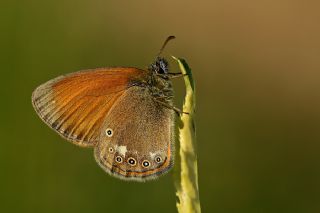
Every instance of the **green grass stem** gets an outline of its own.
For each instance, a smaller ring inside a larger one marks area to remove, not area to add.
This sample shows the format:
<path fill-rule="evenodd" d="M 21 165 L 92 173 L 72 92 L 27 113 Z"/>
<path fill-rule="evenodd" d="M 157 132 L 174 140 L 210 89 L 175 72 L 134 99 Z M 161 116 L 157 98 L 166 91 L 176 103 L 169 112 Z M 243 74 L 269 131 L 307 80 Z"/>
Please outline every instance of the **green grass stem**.
<path fill-rule="evenodd" d="M 178 198 L 177 204 L 177 208 L 179 213 L 200 213 L 201 211 L 199 195 L 198 178 L 197 158 L 196 151 L 196 143 L 195 124 L 194 120 L 195 110 L 195 86 L 191 70 L 185 60 L 183 59 L 173 57 L 178 63 L 181 72 L 185 75 L 184 78 L 186 89 L 186 93 L 183 106 L 183 112 L 188 112 L 189 114 L 184 113 L 180 116 L 179 135 L 179 142 L 177 152 L 175 172 L 174 176 L 176 189 L 176 194 Z"/>

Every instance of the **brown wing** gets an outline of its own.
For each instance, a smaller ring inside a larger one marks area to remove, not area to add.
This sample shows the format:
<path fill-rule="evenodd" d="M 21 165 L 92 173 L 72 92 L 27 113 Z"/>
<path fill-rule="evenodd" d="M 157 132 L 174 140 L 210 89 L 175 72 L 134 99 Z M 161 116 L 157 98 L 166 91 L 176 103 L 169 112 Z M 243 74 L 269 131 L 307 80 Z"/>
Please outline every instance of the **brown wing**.
<path fill-rule="evenodd" d="M 97 141 L 100 134 L 100 129 L 106 115 L 110 109 L 117 100 L 123 94 L 125 90 L 134 85 L 146 75 L 145 71 L 134 68 L 98 68 L 100 69 L 87 70 L 69 74 L 64 76 L 60 76 L 41 85 L 32 93 L 32 101 L 34 108 L 42 120 L 48 125 L 59 133 L 63 137 L 81 146 L 93 146 Z"/>
<path fill-rule="evenodd" d="M 174 158 L 173 154 L 174 142 L 174 111 L 154 101 L 152 95 L 149 90 L 142 87 L 132 87 L 126 90 L 108 114 L 102 128 L 100 140 L 95 147 L 95 158 L 99 165 L 107 172 L 123 179 L 141 181 L 155 178 L 166 172 L 172 167 Z M 148 161 L 148 166 L 142 165 Z"/>

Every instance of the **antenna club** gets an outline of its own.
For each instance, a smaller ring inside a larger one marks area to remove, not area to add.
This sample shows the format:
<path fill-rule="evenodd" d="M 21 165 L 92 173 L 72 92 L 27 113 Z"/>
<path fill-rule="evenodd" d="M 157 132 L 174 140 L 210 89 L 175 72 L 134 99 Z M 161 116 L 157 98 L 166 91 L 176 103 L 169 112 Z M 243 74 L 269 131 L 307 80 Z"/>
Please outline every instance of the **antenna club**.
<path fill-rule="evenodd" d="M 176 38 L 175 36 L 171 35 L 170 37 L 169 35 L 163 44 L 157 56 L 159 56 L 163 51 L 169 41 Z"/>

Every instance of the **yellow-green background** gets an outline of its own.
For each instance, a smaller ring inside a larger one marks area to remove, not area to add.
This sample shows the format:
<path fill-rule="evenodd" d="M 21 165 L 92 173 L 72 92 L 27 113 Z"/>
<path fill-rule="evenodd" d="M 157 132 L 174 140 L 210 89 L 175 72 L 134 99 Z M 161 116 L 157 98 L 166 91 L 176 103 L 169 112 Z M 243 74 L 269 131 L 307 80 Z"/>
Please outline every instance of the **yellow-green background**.
<path fill-rule="evenodd" d="M 146 67 L 153 59 L 167 35 L 176 35 L 177 39 L 170 44 L 165 52 L 167 56 L 172 55 L 186 58 L 193 70 L 197 86 L 197 125 L 200 195 L 203 212 L 218 213 L 233 212 L 238 213 L 290 212 L 313 213 L 320 212 L 320 24 L 319 1 L 287 0 L 243 0 L 156 1 L 144 0 L 124 1 L 90 0 L 1 0 L 0 13 L 0 34 L 1 108 L 0 177 L 0 212 L 146 212 L 175 212 L 175 193 L 171 173 L 155 181 L 144 183 L 123 182 L 107 175 L 95 163 L 92 150 L 79 148 L 65 141 L 43 123 L 32 109 L 30 97 L 34 87 L 56 76 L 82 69 L 109 66 L 129 66 Z M 175 80 L 177 103 L 180 108 L 184 89 L 182 80 Z M 177 72 L 177 67 L 172 65 L 173 70 Z"/>

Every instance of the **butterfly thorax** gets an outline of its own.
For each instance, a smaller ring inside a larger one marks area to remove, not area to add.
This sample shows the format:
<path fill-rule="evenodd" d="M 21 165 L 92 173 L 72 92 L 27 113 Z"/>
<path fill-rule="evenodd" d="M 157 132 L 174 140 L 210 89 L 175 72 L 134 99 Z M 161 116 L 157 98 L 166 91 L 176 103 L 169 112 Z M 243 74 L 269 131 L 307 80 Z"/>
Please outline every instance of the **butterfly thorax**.
<path fill-rule="evenodd" d="M 168 103 L 172 102 L 173 96 L 173 90 L 170 78 L 168 72 L 169 72 L 168 63 L 164 58 L 158 57 L 157 57 L 155 61 L 150 65 L 148 69 L 151 73 L 150 76 L 147 81 L 147 85 L 153 96 L 155 98 L 160 101 Z"/>

